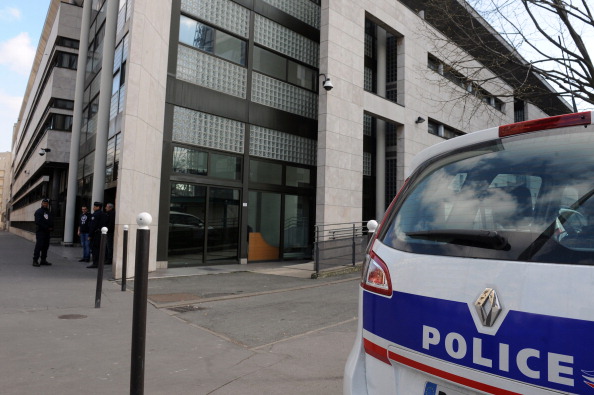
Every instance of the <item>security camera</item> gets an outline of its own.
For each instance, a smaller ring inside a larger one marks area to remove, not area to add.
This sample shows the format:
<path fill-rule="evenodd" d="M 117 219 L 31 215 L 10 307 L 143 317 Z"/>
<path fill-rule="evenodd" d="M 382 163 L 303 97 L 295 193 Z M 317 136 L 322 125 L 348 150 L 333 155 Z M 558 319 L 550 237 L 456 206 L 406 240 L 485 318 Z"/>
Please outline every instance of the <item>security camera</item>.
<path fill-rule="evenodd" d="M 331 91 L 329 90 L 333 89 L 333 85 L 329 77 L 324 80 L 323 86 L 326 91 Z"/>
<path fill-rule="evenodd" d="M 43 148 L 41 150 L 40 148 L 39 154 L 40 156 L 44 156 L 46 152 L 45 151 Z"/>

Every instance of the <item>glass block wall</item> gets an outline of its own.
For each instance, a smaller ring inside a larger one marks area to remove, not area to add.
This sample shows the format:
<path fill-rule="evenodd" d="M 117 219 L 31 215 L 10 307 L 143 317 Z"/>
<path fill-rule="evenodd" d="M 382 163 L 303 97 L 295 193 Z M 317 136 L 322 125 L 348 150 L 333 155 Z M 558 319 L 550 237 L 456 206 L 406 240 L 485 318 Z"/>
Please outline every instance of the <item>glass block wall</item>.
<path fill-rule="evenodd" d="M 184 143 L 236 153 L 244 153 L 244 131 L 245 127 L 244 123 L 176 106 L 174 110 L 172 137 L 173 141 Z"/>
<path fill-rule="evenodd" d="M 367 152 L 363 152 L 363 175 L 366 176 L 371 176 L 372 174 L 372 154 Z"/>
<path fill-rule="evenodd" d="M 249 10 L 229 0 L 182 0 L 180 9 L 184 12 L 197 17 L 245 38 L 249 37 Z"/>
<path fill-rule="evenodd" d="M 309 0 L 263 0 L 263 1 L 308 24 L 316 28 L 320 29 L 320 6 Z"/>
<path fill-rule="evenodd" d="M 276 51 L 315 67 L 319 66 L 319 44 L 285 27 L 259 15 L 256 15 L 255 22 L 255 42 Z"/>
<path fill-rule="evenodd" d="M 221 92 L 245 99 L 247 90 L 247 69 L 242 67 L 215 57 L 182 45 L 178 45 L 177 78 L 198 85 Z"/>
<path fill-rule="evenodd" d="M 252 84 L 252 101 L 271 107 L 303 116 L 313 119 L 317 119 L 318 96 L 314 92 L 299 88 L 279 80 L 254 72 Z"/>
<path fill-rule="evenodd" d="M 250 155 L 265 158 L 272 159 L 301 164 L 315 166 L 316 160 L 317 145 L 315 140 L 305 138 L 274 130 L 252 125 L 250 125 L 250 144 L 249 151 Z"/>

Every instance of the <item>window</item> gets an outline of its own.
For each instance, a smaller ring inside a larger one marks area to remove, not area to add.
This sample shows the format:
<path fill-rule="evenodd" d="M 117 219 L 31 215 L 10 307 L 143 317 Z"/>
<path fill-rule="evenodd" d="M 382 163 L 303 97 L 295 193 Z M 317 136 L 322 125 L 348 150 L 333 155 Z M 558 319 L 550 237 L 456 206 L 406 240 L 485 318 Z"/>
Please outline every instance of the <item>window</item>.
<path fill-rule="evenodd" d="M 447 139 L 453 138 L 462 135 L 466 133 L 457 130 L 448 126 L 436 122 L 436 121 L 428 120 L 428 133 Z"/>
<path fill-rule="evenodd" d="M 253 64 L 254 70 L 263 73 L 272 77 L 315 92 L 317 86 L 317 72 L 313 69 L 257 46 L 254 47 Z"/>
<path fill-rule="evenodd" d="M 71 70 L 76 70 L 77 68 L 78 55 L 70 53 L 60 52 L 56 52 L 54 63 L 54 67 L 73 69 Z"/>
<path fill-rule="evenodd" d="M 594 197 L 589 169 L 592 165 L 591 149 L 594 139 L 590 129 L 575 127 L 571 129 L 545 131 L 470 145 L 432 159 L 411 176 L 410 184 L 403 193 L 402 200 L 388 219 L 385 234 L 378 236 L 388 245 L 404 251 L 440 255 L 539 262 L 592 265 L 594 246 Z M 490 231 L 495 238 L 480 238 L 480 231 Z"/>
<path fill-rule="evenodd" d="M 250 160 L 250 181 L 257 183 L 263 183 L 277 185 L 282 185 L 282 165 L 280 164 L 262 161 Z"/>
<path fill-rule="evenodd" d="M 442 62 L 431 54 L 428 54 L 428 68 L 438 73 L 457 85 L 476 96 L 485 103 L 502 112 L 504 108 L 504 103 L 499 99 L 474 82 L 468 79 L 452 67 Z"/>
<path fill-rule="evenodd" d="M 182 15 L 180 18 L 180 27 L 179 38 L 180 42 L 191 46 L 200 50 L 217 56 L 232 62 L 245 66 L 246 60 L 247 45 L 245 41 L 207 25 Z"/>
<path fill-rule="evenodd" d="M 229 180 L 239 180 L 241 176 L 241 158 L 237 156 L 229 155 L 218 153 L 202 151 L 181 147 L 174 147 L 173 156 L 172 171 L 176 173 L 183 173 Z"/>
<path fill-rule="evenodd" d="M 70 48 L 77 49 L 79 48 L 79 41 L 74 39 L 73 39 L 60 36 L 56 38 L 56 45 Z"/>

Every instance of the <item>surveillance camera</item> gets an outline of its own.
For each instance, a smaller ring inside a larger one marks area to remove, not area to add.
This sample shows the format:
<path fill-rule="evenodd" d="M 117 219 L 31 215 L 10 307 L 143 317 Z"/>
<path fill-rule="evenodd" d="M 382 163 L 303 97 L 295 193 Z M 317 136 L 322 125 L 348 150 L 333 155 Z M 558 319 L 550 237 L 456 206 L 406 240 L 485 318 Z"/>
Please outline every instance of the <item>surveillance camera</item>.
<path fill-rule="evenodd" d="M 45 151 L 44 149 L 40 149 L 39 154 L 40 156 L 44 156 L 45 155 Z"/>
<path fill-rule="evenodd" d="M 333 85 L 330 79 L 331 78 L 326 78 L 323 84 L 323 86 L 326 91 L 330 91 L 333 87 Z"/>

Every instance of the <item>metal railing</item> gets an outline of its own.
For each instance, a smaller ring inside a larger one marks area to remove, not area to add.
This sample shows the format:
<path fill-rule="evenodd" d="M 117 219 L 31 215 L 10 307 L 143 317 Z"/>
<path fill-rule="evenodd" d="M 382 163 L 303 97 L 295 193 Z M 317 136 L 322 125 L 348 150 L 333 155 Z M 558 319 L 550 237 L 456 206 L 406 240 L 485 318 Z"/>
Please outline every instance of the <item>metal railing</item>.
<path fill-rule="evenodd" d="M 368 236 L 367 221 L 353 222 L 315 225 L 314 258 L 314 264 L 315 274 L 319 275 L 322 266 L 331 267 L 350 265 L 355 265 L 357 261 L 363 260 L 365 251 L 368 241 Z"/>

